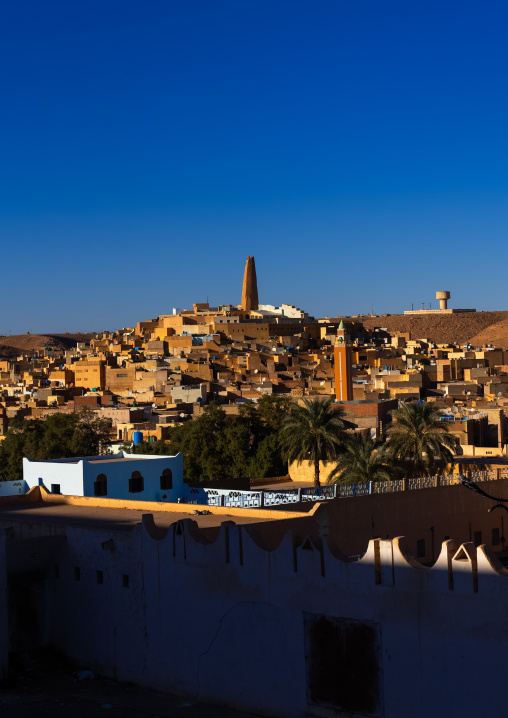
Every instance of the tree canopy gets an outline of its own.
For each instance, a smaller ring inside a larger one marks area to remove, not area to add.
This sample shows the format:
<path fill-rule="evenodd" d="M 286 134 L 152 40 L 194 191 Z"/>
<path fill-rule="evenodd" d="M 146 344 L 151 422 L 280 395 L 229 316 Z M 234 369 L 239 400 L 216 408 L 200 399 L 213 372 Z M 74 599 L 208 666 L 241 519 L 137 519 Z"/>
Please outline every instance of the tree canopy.
<path fill-rule="evenodd" d="M 104 445 L 109 439 L 110 420 L 98 418 L 92 410 L 84 408 L 81 412 L 69 414 L 59 413 L 49 416 L 42 422 L 22 420 L 13 420 L 5 437 L 0 444 L 0 481 L 18 480 L 22 479 L 22 461 L 24 457 L 36 461 L 83 456 L 99 455 L 101 441 Z"/>
<path fill-rule="evenodd" d="M 144 442 L 132 448 L 135 453 L 184 453 L 184 479 L 189 482 L 210 481 L 238 477 L 261 478 L 281 476 L 287 474 L 287 465 L 281 455 L 280 432 L 284 418 L 294 403 L 288 398 L 263 396 L 257 405 L 247 402 L 240 407 L 238 416 L 230 416 L 218 405 L 213 402 L 206 407 L 200 417 L 170 429 L 169 442 Z"/>
<path fill-rule="evenodd" d="M 336 466 L 330 473 L 328 477 L 328 483 L 349 484 L 391 479 L 397 472 L 385 448 L 369 436 L 365 436 L 360 433 L 348 434 L 344 444 L 344 452 L 339 456 Z"/>
<path fill-rule="evenodd" d="M 402 403 L 398 409 L 392 412 L 392 416 L 395 420 L 387 430 L 389 450 L 394 460 L 411 462 L 411 473 L 416 476 L 421 476 L 435 471 L 435 459 L 441 459 L 448 463 L 453 462 L 453 455 L 452 450 L 455 445 L 455 438 L 448 432 L 448 428 L 441 418 L 441 411 L 430 403 L 424 402 Z"/>
<path fill-rule="evenodd" d="M 324 399 L 317 397 L 312 400 L 304 400 L 302 405 L 297 405 L 284 419 L 281 431 L 282 453 L 289 463 L 295 461 L 299 464 L 303 461 L 307 460 L 311 462 L 314 468 L 314 487 L 320 487 L 320 462 L 327 462 L 337 459 L 346 437 L 343 418 L 343 410 L 339 407 L 331 408 L 334 403 L 333 399 Z"/>

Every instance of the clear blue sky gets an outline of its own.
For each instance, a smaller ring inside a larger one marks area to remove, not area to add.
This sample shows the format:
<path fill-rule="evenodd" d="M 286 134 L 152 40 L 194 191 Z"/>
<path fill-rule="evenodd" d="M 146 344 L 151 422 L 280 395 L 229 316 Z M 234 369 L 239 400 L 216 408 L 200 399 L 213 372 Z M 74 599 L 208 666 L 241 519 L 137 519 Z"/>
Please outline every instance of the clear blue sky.
<path fill-rule="evenodd" d="M 506 285 L 508 207 L 507 1 L 326 0 L 322 2 L 269 0 L 86 0 L 4 0 L 0 9 L 0 226 L 2 254 L 0 333 L 113 329 L 209 298 L 211 303 L 239 302 L 246 255 L 255 255 L 261 303 L 293 302 L 316 316 L 369 312 L 396 312 L 432 301 L 438 288 L 452 291 L 451 306 L 507 310 Z"/>

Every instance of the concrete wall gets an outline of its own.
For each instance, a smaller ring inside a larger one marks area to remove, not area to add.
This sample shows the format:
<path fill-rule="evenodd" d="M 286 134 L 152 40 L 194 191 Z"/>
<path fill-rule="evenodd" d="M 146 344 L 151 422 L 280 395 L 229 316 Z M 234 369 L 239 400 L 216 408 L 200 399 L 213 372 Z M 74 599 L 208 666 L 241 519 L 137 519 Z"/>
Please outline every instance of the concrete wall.
<path fill-rule="evenodd" d="M 115 393 L 120 391 L 131 390 L 136 376 L 136 367 L 130 364 L 125 367 L 113 367 L 107 366 L 105 372 L 105 385 L 107 389 Z"/>
<path fill-rule="evenodd" d="M 80 496 L 84 496 L 83 477 L 83 461 L 76 459 L 76 463 L 72 463 L 61 461 L 46 461 L 36 462 L 24 457 L 23 462 L 23 476 L 29 490 L 38 485 L 44 486 L 48 492 L 52 492 L 52 486 L 56 485 L 60 487 L 60 493 Z"/>
<path fill-rule="evenodd" d="M 254 529 L 224 523 L 217 541 L 209 543 L 189 519 L 174 524 L 166 531 L 157 528 L 149 514 L 131 533 L 67 526 L 66 545 L 47 581 L 50 641 L 75 659 L 108 676 L 272 716 L 332 715 L 345 717 L 354 714 L 400 718 L 427 718 L 432 715 L 461 718 L 485 715 L 486 700 L 492 713 L 501 712 L 505 703 L 503 650 L 507 624 L 508 574 L 482 548 L 445 542 L 434 568 L 424 568 L 401 549 L 401 541 L 371 541 L 362 559 L 351 562 L 333 554 L 319 539 L 298 542 L 290 532 L 275 551 L 266 551 Z M 312 642 L 312 629 L 322 623 L 341 628 L 340 639 L 353 628 L 376 638 L 359 657 L 346 639 L 345 662 L 341 664 L 340 650 L 326 656 L 326 664 Z M 312 676 L 320 666 L 329 685 L 320 686 L 324 697 L 313 695 Z"/>

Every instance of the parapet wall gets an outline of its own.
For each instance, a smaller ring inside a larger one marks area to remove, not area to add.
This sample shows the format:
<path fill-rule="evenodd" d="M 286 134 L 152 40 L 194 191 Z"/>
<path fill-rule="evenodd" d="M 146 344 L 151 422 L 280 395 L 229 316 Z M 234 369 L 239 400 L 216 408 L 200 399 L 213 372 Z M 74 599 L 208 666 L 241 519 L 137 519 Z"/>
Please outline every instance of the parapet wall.
<path fill-rule="evenodd" d="M 499 659 L 507 630 L 508 573 L 486 548 L 449 540 L 440 545 L 438 559 L 430 569 L 417 563 L 400 538 L 371 540 L 364 555 L 356 561 L 340 555 L 324 540 L 287 534 L 277 548 L 268 551 L 255 527 L 223 522 L 217 539 L 210 542 L 192 519 L 180 520 L 163 530 L 148 513 L 133 532 L 113 532 L 67 527 L 65 549 L 52 563 L 48 582 L 49 640 L 76 659 L 109 676 L 271 716 L 325 715 L 429 718 L 429 714 L 465 718 L 484 714 L 486 694 L 491 708 L 504 704 L 504 663 Z M 470 676 L 474 666 L 474 681 L 456 678 Z"/>
<path fill-rule="evenodd" d="M 347 555 L 356 555 L 364 553 L 368 538 L 392 538 L 402 535 L 406 537 L 406 546 L 423 563 L 433 563 L 436 559 L 443 539 L 454 538 L 458 543 L 471 542 L 488 544 L 497 552 L 503 549 L 505 512 L 499 509 L 489 513 L 488 509 L 495 503 L 465 488 L 461 484 L 392 492 L 337 499 L 326 503 L 329 519 L 329 539 Z M 501 498 L 508 499 L 508 477 L 494 481 L 476 482 L 485 491 Z"/>

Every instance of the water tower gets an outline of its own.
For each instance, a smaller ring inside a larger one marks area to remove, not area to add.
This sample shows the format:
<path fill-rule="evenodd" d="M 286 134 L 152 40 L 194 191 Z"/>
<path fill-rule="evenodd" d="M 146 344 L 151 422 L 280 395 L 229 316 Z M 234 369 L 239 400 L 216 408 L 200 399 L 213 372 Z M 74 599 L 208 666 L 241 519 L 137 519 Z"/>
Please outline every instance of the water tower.
<path fill-rule="evenodd" d="M 448 291 L 437 291 L 436 294 L 436 299 L 439 300 L 440 306 L 440 310 L 447 310 L 447 302 L 449 298 L 450 300 L 450 292 Z"/>

